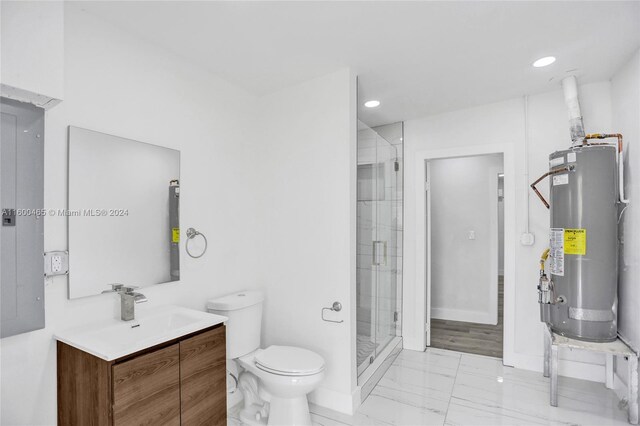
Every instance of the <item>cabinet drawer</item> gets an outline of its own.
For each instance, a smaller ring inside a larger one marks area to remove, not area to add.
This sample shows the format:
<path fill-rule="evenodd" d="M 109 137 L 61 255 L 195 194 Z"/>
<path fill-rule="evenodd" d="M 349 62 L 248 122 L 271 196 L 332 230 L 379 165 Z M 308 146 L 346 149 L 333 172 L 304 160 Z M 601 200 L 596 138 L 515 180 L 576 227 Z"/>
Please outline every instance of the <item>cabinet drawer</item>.
<path fill-rule="evenodd" d="M 226 425 L 226 350 L 225 327 L 220 327 L 186 339 L 180 342 L 181 386 L 181 411 L 182 425 L 186 426 L 199 425 Z"/>
<path fill-rule="evenodd" d="M 180 425 L 180 354 L 179 343 L 174 345 L 113 365 L 113 418 L 115 426 L 144 425 Z"/>

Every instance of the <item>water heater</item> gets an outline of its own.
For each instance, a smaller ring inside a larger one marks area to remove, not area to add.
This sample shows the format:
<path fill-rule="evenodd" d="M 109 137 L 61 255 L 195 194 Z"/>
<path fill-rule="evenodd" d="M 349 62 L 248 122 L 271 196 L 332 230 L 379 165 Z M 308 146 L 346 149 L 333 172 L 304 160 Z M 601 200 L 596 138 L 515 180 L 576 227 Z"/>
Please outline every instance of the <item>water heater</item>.
<path fill-rule="evenodd" d="M 619 215 L 618 166 L 618 146 L 611 144 L 585 144 L 567 150 L 555 152 L 549 156 L 549 187 L 550 199 L 548 203 L 550 209 L 549 278 L 544 271 L 544 260 L 539 287 L 539 298 L 542 321 L 549 324 L 554 332 L 571 338 L 599 342 L 614 341 L 617 336 L 618 219 Z"/>
<path fill-rule="evenodd" d="M 530 186 L 550 212 L 549 248 L 545 250 L 540 260 L 540 273 L 538 290 L 541 321 L 547 323 L 555 333 L 575 339 L 597 342 L 609 342 L 617 339 L 618 226 L 618 222 L 628 202 L 624 195 L 624 161 L 623 138 L 621 134 L 585 134 L 578 96 L 577 80 L 573 75 L 561 81 L 569 114 L 569 123 L 572 145 L 570 149 L 554 152 L 549 157 L 549 170 Z M 549 176 L 549 201 L 537 190 L 536 185 Z M 609 143 L 604 139 L 616 138 L 617 142 Z M 549 277 L 544 269 L 549 260 Z"/>

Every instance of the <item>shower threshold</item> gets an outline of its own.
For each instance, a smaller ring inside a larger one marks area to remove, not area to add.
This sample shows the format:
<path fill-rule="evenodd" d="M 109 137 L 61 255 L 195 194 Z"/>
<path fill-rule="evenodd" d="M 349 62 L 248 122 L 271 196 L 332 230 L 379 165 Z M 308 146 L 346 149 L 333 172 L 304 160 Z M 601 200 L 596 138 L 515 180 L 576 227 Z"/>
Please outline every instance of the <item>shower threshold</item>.
<path fill-rule="evenodd" d="M 358 380 L 357 378 L 358 387 L 361 388 L 362 399 L 363 401 L 371 390 L 388 369 L 399 352 L 402 348 L 402 337 L 398 336 L 391 338 L 387 345 L 368 367 L 361 372 L 359 371 Z M 364 392 L 367 388 L 369 392 Z"/>

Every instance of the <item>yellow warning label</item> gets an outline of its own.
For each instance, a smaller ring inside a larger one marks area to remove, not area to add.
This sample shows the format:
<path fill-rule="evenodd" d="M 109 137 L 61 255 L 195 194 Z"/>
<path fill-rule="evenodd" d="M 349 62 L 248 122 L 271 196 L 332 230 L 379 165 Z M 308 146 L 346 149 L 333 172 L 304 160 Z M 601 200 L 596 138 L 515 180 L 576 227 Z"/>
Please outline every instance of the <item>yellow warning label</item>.
<path fill-rule="evenodd" d="M 581 255 L 586 255 L 586 229 L 564 229 L 564 254 Z"/>
<path fill-rule="evenodd" d="M 180 229 L 178 228 L 172 228 L 172 242 L 175 243 L 179 243 L 180 239 Z"/>

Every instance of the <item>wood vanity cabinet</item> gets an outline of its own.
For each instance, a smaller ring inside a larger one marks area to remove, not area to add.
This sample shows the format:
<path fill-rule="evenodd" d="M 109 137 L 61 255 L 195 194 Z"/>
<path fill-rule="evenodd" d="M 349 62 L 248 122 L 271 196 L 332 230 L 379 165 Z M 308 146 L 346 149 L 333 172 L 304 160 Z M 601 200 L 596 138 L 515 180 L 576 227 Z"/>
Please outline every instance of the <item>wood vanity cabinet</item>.
<path fill-rule="evenodd" d="M 57 345 L 58 407 L 58 426 L 75 426 L 186 425 L 226 425 L 226 355 L 225 326 L 221 324 L 144 350 L 112 361 L 107 361 L 59 341 Z"/>

